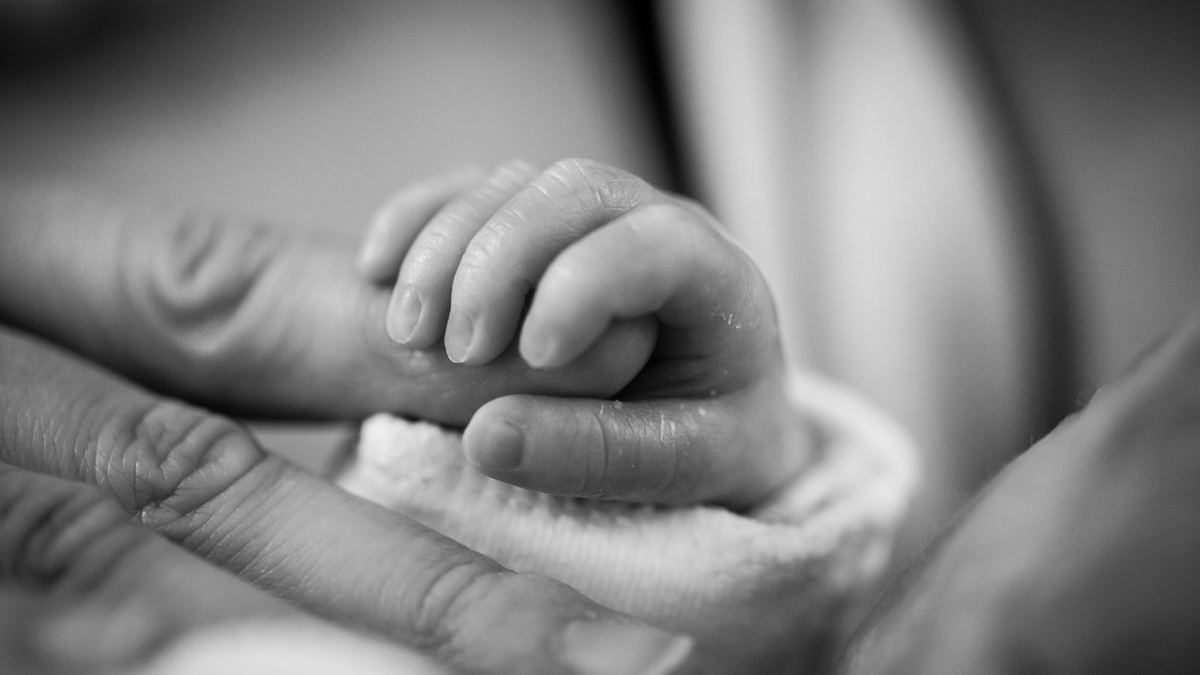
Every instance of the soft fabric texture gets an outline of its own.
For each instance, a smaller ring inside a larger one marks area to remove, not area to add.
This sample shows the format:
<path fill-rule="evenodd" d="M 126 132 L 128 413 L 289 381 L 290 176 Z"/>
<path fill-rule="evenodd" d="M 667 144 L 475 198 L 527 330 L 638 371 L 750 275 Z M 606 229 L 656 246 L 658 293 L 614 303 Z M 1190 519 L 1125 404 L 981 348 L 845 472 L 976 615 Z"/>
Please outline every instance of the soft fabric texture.
<path fill-rule="evenodd" d="M 345 489 L 410 516 L 517 571 L 542 574 L 564 581 L 602 604 L 695 637 L 697 660 L 707 672 L 781 672 L 816 663 L 843 619 L 885 567 L 893 533 L 916 483 L 914 456 L 906 435 L 876 410 L 842 388 L 808 375 L 792 377 L 789 392 L 795 410 L 818 427 L 823 443 L 813 466 L 776 498 L 745 515 L 712 506 L 672 508 L 556 497 L 528 491 L 485 477 L 464 461 L 460 435 L 430 424 L 377 414 L 363 424 L 356 454 L 349 458 L 337 479 Z"/>
<path fill-rule="evenodd" d="M 451 671 L 440 666 L 414 651 L 313 620 L 297 619 L 257 619 L 207 627 L 188 633 L 159 652 L 146 664 L 122 675 L 258 675 L 280 673 L 291 675 L 329 675 L 335 673 L 352 673 L 356 675 L 451 675 Z"/>

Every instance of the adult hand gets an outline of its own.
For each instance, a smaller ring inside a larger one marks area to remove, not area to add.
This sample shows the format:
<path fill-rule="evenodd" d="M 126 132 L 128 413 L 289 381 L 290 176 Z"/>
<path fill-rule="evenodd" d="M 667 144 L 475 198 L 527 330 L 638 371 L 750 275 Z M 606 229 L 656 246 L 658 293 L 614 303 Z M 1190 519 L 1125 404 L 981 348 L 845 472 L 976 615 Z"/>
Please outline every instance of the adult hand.
<path fill-rule="evenodd" d="M 652 354 L 626 353 L 612 363 L 624 386 L 615 397 L 563 397 L 521 393 L 489 402 L 477 412 L 464 433 L 467 456 L 490 476 L 525 487 L 561 495 L 670 503 L 719 502 L 737 508 L 753 506 L 793 478 L 810 456 L 796 417 L 787 411 L 783 385 L 785 371 L 773 307 L 765 282 L 748 256 L 723 235 L 712 216 L 690 201 L 662 192 L 624 171 L 586 160 L 564 160 L 541 172 L 519 162 L 503 166 L 490 176 L 464 180 L 454 197 L 428 218 L 395 217 L 385 208 L 367 238 L 360 264 L 376 282 L 395 284 L 389 322 L 398 350 L 444 348 L 454 361 L 486 369 L 518 344 L 521 356 L 541 373 L 554 374 L 586 362 L 596 340 L 608 343 L 632 325 L 652 327 L 658 335 Z M 395 203 L 415 203 L 428 188 L 419 185 L 398 193 Z"/>
<path fill-rule="evenodd" d="M 1200 315 L 1116 383 L 1100 390 L 1083 412 L 1064 423 L 1000 474 L 890 597 L 857 641 L 841 672 L 854 674 L 1053 673 L 1057 675 L 1147 672 L 1186 674 L 1200 671 L 1200 507 Z"/>
<path fill-rule="evenodd" d="M 131 521 L 117 501 L 93 486 L 28 472 L 0 463 L 0 624 L 0 661 L 9 675 L 114 672 L 145 664 L 148 673 L 203 672 L 197 658 L 220 667 L 220 672 L 243 672 L 248 657 L 284 670 L 301 663 L 308 672 L 339 672 L 350 666 L 363 673 L 445 674 L 449 671 L 380 639 L 351 633 L 312 617 L 245 580 L 204 561 Z M 277 633 L 274 644 L 262 637 Z M 322 671 L 313 666 L 322 663 L 330 667 Z"/>
<path fill-rule="evenodd" d="M 618 327 L 571 367 L 552 371 L 531 370 L 513 350 L 485 368 L 462 368 L 436 350 L 398 350 L 383 328 L 388 295 L 362 282 L 354 272 L 352 253 L 345 248 L 302 240 L 260 222 L 153 205 L 123 202 L 69 188 L 0 190 L 0 322 L 38 334 L 167 394 L 240 415 L 349 419 L 384 410 L 462 426 L 480 405 L 503 394 L 526 392 L 572 396 L 611 396 L 636 372 L 638 355 L 648 354 L 653 338 L 631 323 Z"/>
<path fill-rule="evenodd" d="M 148 584 L 177 582 L 193 572 L 160 562 L 174 555 L 129 533 L 129 519 L 310 613 L 413 645 L 467 672 L 551 672 L 608 673 L 659 672 L 686 652 L 686 641 L 604 609 L 559 583 L 516 574 L 391 512 L 359 500 L 262 451 L 243 429 L 228 419 L 159 395 L 30 335 L 0 327 L 0 462 L 11 466 L 0 473 L 0 573 L 68 594 L 74 587 L 131 590 L 133 565 L 149 566 Z M 295 246 L 265 228 L 144 211 L 97 210 L 98 202 L 58 192 L 5 198 L 0 237 L 0 315 L 165 390 L 244 411 L 337 417 L 387 407 L 453 420 L 469 414 L 470 406 L 511 388 L 604 391 L 604 377 L 589 378 L 586 363 L 573 373 L 531 373 L 514 358 L 471 373 L 431 355 L 399 355 L 383 335 L 382 308 L 386 301 L 353 281 L 350 262 L 331 252 Z M 608 349 L 624 350 L 640 338 L 628 332 L 596 348 L 596 364 Z M 247 611 L 287 611 L 268 599 L 245 597 Z M 47 484 L 46 474 L 72 482 Z M 210 598 L 240 598 L 233 590 Z M 376 311 L 379 323 L 363 320 Z"/>

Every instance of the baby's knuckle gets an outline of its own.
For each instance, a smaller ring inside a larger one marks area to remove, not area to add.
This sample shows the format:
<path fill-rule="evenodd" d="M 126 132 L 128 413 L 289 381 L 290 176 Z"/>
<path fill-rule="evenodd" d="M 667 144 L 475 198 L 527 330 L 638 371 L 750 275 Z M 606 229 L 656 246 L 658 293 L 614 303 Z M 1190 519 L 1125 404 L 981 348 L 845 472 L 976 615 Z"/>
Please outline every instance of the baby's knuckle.
<path fill-rule="evenodd" d="M 565 160 L 554 166 L 559 167 L 564 182 L 572 187 L 577 200 L 589 210 L 598 210 L 604 213 L 617 213 L 624 212 L 650 202 L 655 192 L 651 186 L 641 179 L 620 169 L 594 161 L 574 158 Z"/>
<path fill-rule="evenodd" d="M 473 555 L 450 561 L 434 575 L 431 581 L 418 591 L 412 638 L 415 646 L 447 660 L 453 660 L 458 646 L 454 638 L 460 625 L 470 617 L 472 608 L 484 598 L 495 591 L 497 579 L 505 574 L 498 566 Z"/>
<path fill-rule="evenodd" d="M 591 449 L 585 455 L 578 478 L 579 484 L 575 486 L 573 494 L 584 497 L 616 497 L 619 484 L 617 473 L 625 459 L 620 439 L 628 435 L 630 418 L 622 414 L 616 404 L 601 402 L 594 415 L 584 415 L 576 431 L 578 447 Z"/>
<path fill-rule="evenodd" d="M 402 279 L 408 283 L 416 283 L 430 275 L 453 271 L 453 252 L 463 250 L 464 244 L 455 233 L 454 222 L 468 219 L 463 214 L 447 213 L 441 215 L 424 230 L 420 234 L 407 254 L 401 273 Z"/>
<path fill-rule="evenodd" d="M 608 192 L 603 180 L 599 175 L 598 165 L 587 160 L 567 159 L 555 163 L 533 182 L 531 186 L 541 197 L 553 205 L 556 211 L 574 215 L 585 215 L 601 209 L 607 209 L 609 201 Z"/>
<path fill-rule="evenodd" d="M 485 286 L 494 288 L 511 282 L 511 278 L 514 271 L 510 265 L 504 263 L 505 259 L 503 253 L 505 247 L 503 235 L 495 232 L 494 236 L 477 238 L 463 253 L 453 282 L 455 299 L 465 299 L 467 295 L 471 295 L 486 291 Z"/>
<path fill-rule="evenodd" d="M 632 222 L 636 230 L 651 227 L 664 231 L 665 236 L 672 237 L 693 237 L 697 225 L 693 213 L 682 205 L 672 202 L 665 202 L 648 205 L 641 211 L 642 217 Z"/>
<path fill-rule="evenodd" d="M 559 160 L 546 169 L 545 175 L 553 177 L 564 184 L 572 184 L 578 182 L 589 182 L 600 167 L 599 163 L 586 159 L 573 157 Z"/>
<path fill-rule="evenodd" d="M 533 174 L 537 171 L 533 164 L 521 159 L 514 159 L 497 166 L 494 172 L 489 183 L 503 185 L 522 182 L 528 179 Z"/>

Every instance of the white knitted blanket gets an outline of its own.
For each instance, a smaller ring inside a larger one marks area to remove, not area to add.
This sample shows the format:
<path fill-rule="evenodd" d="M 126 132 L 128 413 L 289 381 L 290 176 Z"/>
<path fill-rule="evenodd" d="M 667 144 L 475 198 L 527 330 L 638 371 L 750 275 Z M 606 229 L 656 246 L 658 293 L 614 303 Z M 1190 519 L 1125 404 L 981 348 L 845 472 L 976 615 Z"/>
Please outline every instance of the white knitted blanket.
<path fill-rule="evenodd" d="M 563 498 L 528 491 L 482 476 L 463 460 L 460 435 L 430 424 L 380 414 L 364 422 L 355 456 L 349 458 L 336 480 L 346 490 L 403 513 L 517 571 L 537 573 L 559 579 L 605 605 L 695 637 L 698 659 L 713 673 L 795 672 L 816 660 L 846 611 L 864 594 L 886 565 L 893 535 L 916 484 L 915 454 L 906 434 L 886 417 L 846 389 L 806 374 L 789 380 L 790 400 L 796 412 L 818 425 L 823 442 L 813 466 L 775 499 L 745 515 L 710 506 L 674 508 Z"/>

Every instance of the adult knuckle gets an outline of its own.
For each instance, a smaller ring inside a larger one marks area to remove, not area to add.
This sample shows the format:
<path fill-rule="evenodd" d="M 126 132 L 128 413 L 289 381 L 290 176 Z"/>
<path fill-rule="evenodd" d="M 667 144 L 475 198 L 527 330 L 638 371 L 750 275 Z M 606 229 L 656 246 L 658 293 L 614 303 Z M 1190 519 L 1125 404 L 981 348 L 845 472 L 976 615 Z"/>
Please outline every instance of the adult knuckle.
<path fill-rule="evenodd" d="M 134 548 L 134 531 L 127 529 L 128 515 L 108 496 L 91 486 L 19 470 L 0 470 L 0 577 L 11 576 L 51 584 L 67 578 L 90 577 L 105 570 Z"/>
<path fill-rule="evenodd" d="M 169 227 L 156 229 L 147 242 L 153 248 L 126 247 L 130 254 L 140 256 L 123 267 L 130 270 L 124 283 L 138 316 L 143 317 L 155 332 L 166 336 L 177 349 L 176 359 L 204 365 L 242 343 L 237 337 L 253 323 L 252 317 L 243 317 L 255 290 L 282 249 L 283 239 L 274 229 L 255 221 L 241 221 L 187 211 L 174 217 Z M 136 236 L 147 236 L 143 230 Z"/>
<path fill-rule="evenodd" d="M 143 523 L 163 531 L 185 535 L 198 528 L 209 515 L 205 510 L 223 497 L 234 486 L 265 460 L 266 456 L 245 430 L 230 420 L 188 405 L 160 399 L 125 417 L 112 421 L 113 429 L 105 433 L 117 447 L 98 456 L 110 458 L 98 471 L 125 508 Z"/>

